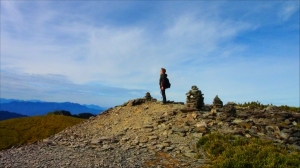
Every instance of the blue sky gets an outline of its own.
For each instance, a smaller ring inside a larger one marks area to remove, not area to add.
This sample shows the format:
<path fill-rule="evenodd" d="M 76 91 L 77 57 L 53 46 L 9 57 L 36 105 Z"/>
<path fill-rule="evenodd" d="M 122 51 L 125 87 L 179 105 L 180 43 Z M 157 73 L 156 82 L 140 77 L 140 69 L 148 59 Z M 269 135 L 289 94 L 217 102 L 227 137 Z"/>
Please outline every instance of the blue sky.
<path fill-rule="evenodd" d="M 192 85 L 196 85 L 204 93 L 204 101 L 207 105 L 212 103 L 214 97 L 218 95 L 224 103 L 231 101 L 239 103 L 251 101 L 258 101 L 265 104 L 300 106 L 299 94 L 299 1 L 157 1 L 25 1 L 15 1 L 1 1 L 1 98 L 11 98 L 28 100 L 35 99 L 60 102 L 68 101 L 83 104 L 94 104 L 107 107 L 121 104 L 131 99 L 143 97 L 147 91 L 154 97 L 161 100 L 158 82 L 160 67 L 166 68 L 172 86 L 166 93 L 169 100 L 185 102 L 186 96 Z"/>

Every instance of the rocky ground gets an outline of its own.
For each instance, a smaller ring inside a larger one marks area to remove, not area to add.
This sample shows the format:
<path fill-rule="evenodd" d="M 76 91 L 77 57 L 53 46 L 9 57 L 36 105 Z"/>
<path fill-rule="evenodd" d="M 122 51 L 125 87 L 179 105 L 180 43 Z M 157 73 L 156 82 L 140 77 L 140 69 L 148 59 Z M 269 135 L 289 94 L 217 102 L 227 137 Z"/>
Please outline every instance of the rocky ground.
<path fill-rule="evenodd" d="M 210 161 L 201 150 L 197 150 L 195 146 L 199 138 L 210 132 L 232 133 L 238 136 L 252 137 L 256 137 L 273 140 L 276 144 L 293 146 L 299 149 L 300 143 L 300 114 L 290 112 L 280 111 L 274 107 L 269 107 L 261 110 L 257 109 L 241 108 L 237 107 L 233 104 L 228 104 L 221 108 L 204 107 L 205 111 L 197 111 L 190 109 L 186 109 L 184 104 L 176 103 L 170 103 L 166 105 L 162 105 L 158 102 L 138 99 L 130 101 L 121 106 L 110 109 L 82 123 L 67 129 L 53 136 L 36 143 L 19 147 L 15 147 L 4 151 L 0 151 L 0 167 L 124 167 L 128 168 L 135 167 L 202 167 L 210 164 Z"/>

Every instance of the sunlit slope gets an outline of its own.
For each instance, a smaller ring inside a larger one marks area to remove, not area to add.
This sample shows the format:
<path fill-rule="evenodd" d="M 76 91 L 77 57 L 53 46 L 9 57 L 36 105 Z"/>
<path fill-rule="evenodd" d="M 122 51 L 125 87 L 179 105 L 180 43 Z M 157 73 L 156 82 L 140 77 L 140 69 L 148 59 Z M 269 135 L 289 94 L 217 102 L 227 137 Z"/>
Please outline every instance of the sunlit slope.
<path fill-rule="evenodd" d="M 18 118 L 0 121 L 0 150 L 8 148 L 14 145 L 20 145 L 32 142 L 46 138 L 63 130 L 68 127 L 72 126 L 81 122 L 85 120 L 77 118 L 59 115 L 50 115 L 48 116 L 40 116 L 32 117 Z"/>

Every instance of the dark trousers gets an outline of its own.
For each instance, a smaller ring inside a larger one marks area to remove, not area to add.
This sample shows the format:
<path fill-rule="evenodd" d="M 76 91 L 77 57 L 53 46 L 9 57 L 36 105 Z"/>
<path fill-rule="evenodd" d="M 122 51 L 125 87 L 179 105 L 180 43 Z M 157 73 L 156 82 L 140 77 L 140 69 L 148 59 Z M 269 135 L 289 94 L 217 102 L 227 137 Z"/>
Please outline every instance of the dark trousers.
<path fill-rule="evenodd" d="M 163 103 L 166 103 L 166 98 L 165 89 L 161 90 L 161 92 L 163 99 Z"/>

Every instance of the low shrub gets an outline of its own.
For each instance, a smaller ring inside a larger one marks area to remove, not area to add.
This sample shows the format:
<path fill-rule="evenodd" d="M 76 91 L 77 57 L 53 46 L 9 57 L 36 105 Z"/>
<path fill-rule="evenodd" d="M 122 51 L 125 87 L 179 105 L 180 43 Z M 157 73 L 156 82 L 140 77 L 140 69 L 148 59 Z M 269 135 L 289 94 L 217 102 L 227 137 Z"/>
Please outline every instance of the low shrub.
<path fill-rule="evenodd" d="M 284 168 L 293 167 L 299 167 L 300 163 L 300 152 L 294 149 L 289 149 L 278 146 L 269 141 L 265 141 L 255 138 L 249 139 L 242 137 L 238 137 L 231 135 L 222 135 L 218 133 L 214 133 L 203 137 L 197 142 L 197 147 L 203 149 L 208 157 L 212 160 L 212 167 L 229 168 L 253 168 L 280 167 Z"/>
<path fill-rule="evenodd" d="M 243 104 L 241 103 L 237 103 L 238 106 L 243 107 L 257 108 L 262 110 L 263 109 L 269 106 L 273 106 L 272 104 L 270 105 L 269 104 L 265 105 L 261 103 L 258 101 L 254 101 L 250 102 L 244 102 Z M 299 113 L 300 111 L 300 107 L 296 107 L 284 105 L 280 105 L 282 106 L 278 106 L 277 108 L 282 111 L 286 111 L 297 112 Z"/>

